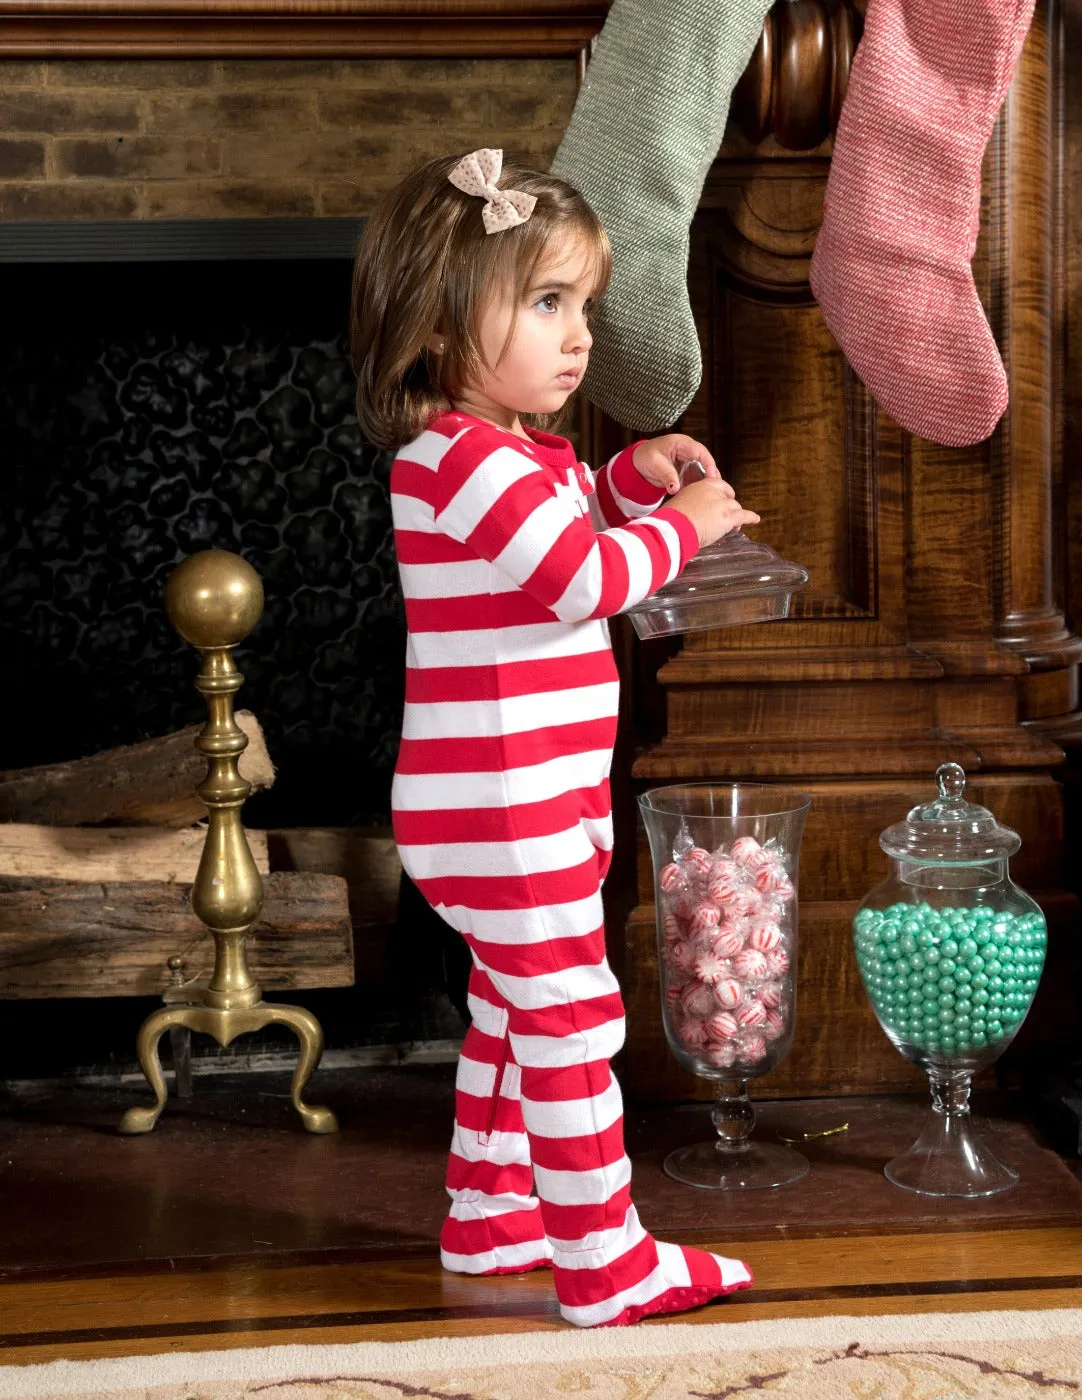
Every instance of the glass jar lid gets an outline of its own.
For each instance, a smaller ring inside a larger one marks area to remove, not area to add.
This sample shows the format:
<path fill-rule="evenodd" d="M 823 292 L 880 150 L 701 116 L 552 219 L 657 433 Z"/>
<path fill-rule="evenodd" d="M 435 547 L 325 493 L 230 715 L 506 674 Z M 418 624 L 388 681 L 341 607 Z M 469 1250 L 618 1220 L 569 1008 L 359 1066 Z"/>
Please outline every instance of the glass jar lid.
<path fill-rule="evenodd" d="M 626 611 L 640 639 L 779 619 L 788 615 L 792 593 L 804 588 L 810 579 L 806 569 L 783 558 L 766 543 L 751 540 L 737 529 L 698 552 L 675 578 Z M 706 471 L 697 460 L 684 463 L 680 473 L 681 485 L 704 476 Z"/>
<path fill-rule="evenodd" d="M 988 808 L 965 801 L 966 775 L 960 765 L 952 762 L 941 765 L 936 772 L 938 795 L 932 802 L 915 806 L 904 820 L 884 830 L 880 837 L 880 846 L 890 858 L 933 864 L 959 864 L 1012 856 L 1020 847 L 1021 839 L 1013 829 L 1000 825 Z"/>

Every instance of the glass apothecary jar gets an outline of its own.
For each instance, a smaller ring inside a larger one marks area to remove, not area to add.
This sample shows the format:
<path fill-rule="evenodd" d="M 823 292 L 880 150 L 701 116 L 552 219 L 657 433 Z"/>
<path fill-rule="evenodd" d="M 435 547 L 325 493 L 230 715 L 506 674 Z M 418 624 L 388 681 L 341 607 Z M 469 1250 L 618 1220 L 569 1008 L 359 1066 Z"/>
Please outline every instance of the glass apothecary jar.
<path fill-rule="evenodd" d="M 755 1118 L 747 1083 L 773 1070 L 789 1051 L 795 1020 L 799 848 L 811 798 L 793 788 L 753 783 L 695 783 L 652 789 L 638 799 L 649 840 L 654 870 L 663 1026 L 671 1051 L 684 1068 L 715 1085 L 716 1099 L 711 1116 L 717 1138 L 673 1151 L 663 1162 L 666 1174 L 685 1184 L 718 1191 L 778 1187 L 798 1180 L 808 1171 L 808 1160 L 787 1145 L 750 1138 Z"/>
<path fill-rule="evenodd" d="M 1039 906 L 1009 878 L 1009 859 L 1022 845 L 1016 832 L 999 824 L 989 810 L 965 800 L 965 773 L 958 764 L 948 763 L 937 769 L 938 796 L 883 832 L 879 843 L 891 862 L 891 875 L 867 895 L 854 918 L 855 951 L 864 985 L 878 1020 L 894 1046 L 929 1075 L 934 1107 L 928 1127 L 910 1149 L 886 1165 L 885 1174 L 896 1185 L 925 1195 L 987 1196 L 1014 1185 L 1018 1174 L 997 1159 L 971 1125 L 968 1103 L 972 1076 L 998 1058 L 1016 1034 L 1029 1011 L 1044 964 L 1047 926 Z"/>

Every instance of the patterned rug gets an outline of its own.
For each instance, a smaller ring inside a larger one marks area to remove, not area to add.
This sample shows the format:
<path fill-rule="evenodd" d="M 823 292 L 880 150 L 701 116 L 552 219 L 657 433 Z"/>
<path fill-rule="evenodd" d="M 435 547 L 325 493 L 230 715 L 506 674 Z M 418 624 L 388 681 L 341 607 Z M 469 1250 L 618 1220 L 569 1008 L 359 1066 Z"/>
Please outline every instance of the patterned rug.
<path fill-rule="evenodd" d="M 1082 1309 L 847 1317 L 741 1323 L 673 1324 L 584 1332 L 563 1331 L 380 1344 L 275 1347 L 25 1366 L 0 1366 L 0 1398 L 18 1400 L 108 1396 L 112 1400 L 240 1400 L 280 1396 L 300 1400 L 563 1400 L 718 1400 L 749 1395 L 810 1400 L 914 1400 L 1082 1396 Z"/>

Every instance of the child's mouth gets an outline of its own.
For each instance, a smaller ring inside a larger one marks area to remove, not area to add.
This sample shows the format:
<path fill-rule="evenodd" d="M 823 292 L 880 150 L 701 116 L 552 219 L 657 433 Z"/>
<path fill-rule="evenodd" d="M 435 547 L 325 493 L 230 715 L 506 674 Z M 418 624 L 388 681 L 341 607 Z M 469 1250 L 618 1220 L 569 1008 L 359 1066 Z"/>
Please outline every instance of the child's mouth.
<path fill-rule="evenodd" d="M 568 388 L 575 388 L 581 377 L 582 371 L 578 369 L 566 371 L 557 376 L 557 382 L 561 387 Z"/>

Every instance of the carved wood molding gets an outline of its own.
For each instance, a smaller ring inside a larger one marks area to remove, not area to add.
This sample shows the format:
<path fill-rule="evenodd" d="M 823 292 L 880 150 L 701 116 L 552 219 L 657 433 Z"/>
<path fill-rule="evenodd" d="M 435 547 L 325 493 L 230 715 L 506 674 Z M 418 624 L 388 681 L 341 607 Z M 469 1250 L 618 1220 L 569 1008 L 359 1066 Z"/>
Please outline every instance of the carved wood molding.
<path fill-rule="evenodd" d="M 215 57 L 254 58 L 574 56 L 580 54 L 603 25 L 610 0 L 283 0 L 0 0 L 0 58 L 148 58 Z"/>
<path fill-rule="evenodd" d="M 1056 228 L 1059 203 L 1055 71 L 1060 59 L 1053 6 L 1039 3 L 992 145 L 991 162 L 998 173 L 995 218 L 999 226 L 1000 263 L 996 270 L 1003 290 L 993 306 L 1010 383 L 1010 407 L 1000 434 L 996 466 L 999 619 L 997 640 L 1024 658 L 1033 672 L 1052 671 L 1082 662 L 1082 641 L 1066 624 L 1053 587 L 1056 430 L 1055 320 L 1057 239 L 1049 233 Z"/>
<path fill-rule="evenodd" d="M 807 151 L 817 147 L 834 133 L 847 87 L 850 69 L 862 26 L 860 5 L 854 0 L 783 0 L 768 13 L 758 46 L 733 95 L 730 118 L 754 146 L 771 136 L 784 150 Z"/>
<path fill-rule="evenodd" d="M 501 57 L 585 56 L 606 18 L 611 0 L 0 0 L 0 58 L 155 58 Z M 819 145 L 833 131 L 844 94 L 865 0 L 778 0 L 765 22 L 761 40 L 732 101 L 733 123 L 754 143 L 772 134 L 785 149 L 806 150 Z"/>

